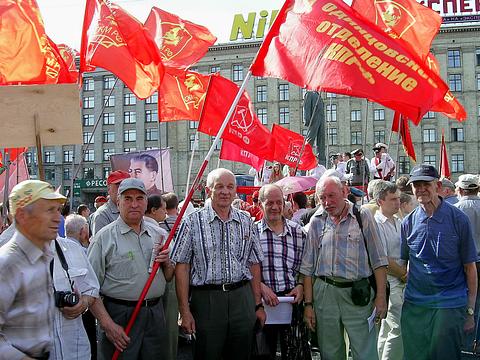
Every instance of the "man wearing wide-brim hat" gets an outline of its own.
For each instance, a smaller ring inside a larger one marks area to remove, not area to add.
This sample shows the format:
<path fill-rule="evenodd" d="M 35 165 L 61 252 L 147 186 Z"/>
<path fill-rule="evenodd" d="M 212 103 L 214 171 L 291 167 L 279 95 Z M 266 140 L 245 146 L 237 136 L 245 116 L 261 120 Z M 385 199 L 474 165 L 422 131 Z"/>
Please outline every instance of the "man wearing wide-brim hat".
<path fill-rule="evenodd" d="M 36 180 L 27 180 L 18 184 L 13 188 L 9 197 L 10 208 L 15 220 L 16 229 L 12 237 L 5 245 L 0 248 L 0 281 L 3 289 L 0 293 L 0 357 L 6 359 L 22 359 L 26 358 L 45 359 L 49 358 L 53 340 L 53 312 L 54 308 L 52 279 L 49 267 L 54 255 L 50 249 L 50 242 L 56 238 L 61 216 L 60 211 L 66 198 L 55 190 L 51 185 L 45 182 Z"/>
<path fill-rule="evenodd" d="M 411 172 L 409 181 L 412 185 L 413 193 L 420 205 L 403 219 L 401 235 L 401 258 L 409 263 L 408 278 L 401 318 L 401 324 L 405 355 L 405 359 L 425 360 L 430 359 L 443 360 L 460 359 L 463 331 L 470 332 L 475 329 L 474 312 L 477 289 L 477 273 L 475 263 L 477 255 L 469 219 L 464 213 L 437 196 L 441 186 L 437 169 L 431 165 L 423 164 L 414 167 Z"/>

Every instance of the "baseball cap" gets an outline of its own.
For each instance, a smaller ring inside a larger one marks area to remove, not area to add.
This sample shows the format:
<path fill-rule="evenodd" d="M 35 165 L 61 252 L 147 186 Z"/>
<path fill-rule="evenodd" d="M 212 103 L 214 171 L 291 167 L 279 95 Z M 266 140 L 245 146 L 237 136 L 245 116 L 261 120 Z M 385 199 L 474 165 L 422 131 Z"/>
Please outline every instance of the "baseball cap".
<path fill-rule="evenodd" d="M 388 146 L 386 144 L 382 143 L 376 143 L 374 147 L 373 146 L 373 150 L 380 150 L 382 148 L 386 148 L 384 149 L 388 150 Z"/>
<path fill-rule="evenodd" d="M 128 190 L 135 189 L 143 192 L 146 196 L 147 192 L 144 184 L 141 180 L 133 178 L 129 178 L 124 180 L 120 183 L 120 185 L 118 190 L 118 194 L 122 194 L 124 192 Z"/>
<path fill-rule="evenodd" d="M 120 170 L 118 170 L 110 173 L 107 179 L 107 184 L 115 184 L 119 183 L 123 180 L 129 178 L 130 178 L 130 176 L 128 172 Z"/>
<path fill-rule="evenodd" d="M 365 193 L 361 190 L 355 187 L 350 187 L 350 192 L 355 196 L 360 197 L 364 197 L 365 195 Z"/>
<path fill-rule="evenodd" d="M 46 182 L 37 180 L 26 180 L 16 185 L 12 190 L 9 196 L 10 207 L 12 215 L 15 215 L 17 209 L 22 208 L 40 199 L 53 200 L 57 200 L 62 202 L 66 201 L 66 197 L 56 191 L 52 185 Z"/>
<path fill-rule="evenodd" d="M 94 201 L 96 203 L 105 202 L 103 203 L 107 202 L 107 198 L 104 196 L 97 196 Z"/>
<path fill-rule="evenodd" d="M 470 174 L 465 174 L 460 176 L 458 180 L 455 184 L 455 186 L 460 188 L 463 189 L 474 189 L 479 187 L 478 178 L 476 175 Z"/>
<path fill-rule="evenodd" d="M 454 190 L 455 189 L 455 185 L 448 179 L 446 178 L 442 178 L 440 181 L 442 185 L 442 187 L 446 188 L 450 188 Z"/>
<path fill-rule="evenodd" d="M 422 165 L 418 165 L 413 168 L 410 174 L 410 178 L 407 184 L 407 185 L 417 181 L 432 181 L 440 178 L 439 174 L 437 170 L 434 166 L 426 164 L 420 164 Z"/>

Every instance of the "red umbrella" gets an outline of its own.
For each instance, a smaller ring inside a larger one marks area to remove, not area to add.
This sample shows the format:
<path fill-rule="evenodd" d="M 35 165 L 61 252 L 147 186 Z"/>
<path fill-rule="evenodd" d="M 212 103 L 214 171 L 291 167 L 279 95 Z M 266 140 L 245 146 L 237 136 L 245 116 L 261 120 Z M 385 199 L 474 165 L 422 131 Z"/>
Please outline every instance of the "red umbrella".
<path fill-rule="evenodd" d="M 284 195 L 292 194 L 294 193 L 303 191 L 315 186 L 318 180 L 314 177 L 308 176 L 289 176 L 275 182 L 275 184 L 281 187 Z"/>

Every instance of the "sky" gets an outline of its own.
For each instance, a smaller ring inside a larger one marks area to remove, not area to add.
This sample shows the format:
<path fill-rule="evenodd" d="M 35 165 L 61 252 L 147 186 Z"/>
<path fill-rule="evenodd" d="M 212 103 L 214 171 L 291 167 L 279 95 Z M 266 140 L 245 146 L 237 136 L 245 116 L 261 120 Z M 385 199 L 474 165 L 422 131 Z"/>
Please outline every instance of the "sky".
<path fill-rule="evenodd" d="M 228 42 L 233 21 L 234 14 L 240 13 L 246 18 L 249 12 L 258 12 L 262 10 L 279 10 L 283 4 L 282 0 L 171 0 L 166 1 L 156 0 L 116 0 L 112 1 L 121 6 L 140 21 L 144 23 L 153 5 L 175 14 L 182 18 L 207 27 L 218 39 L 218 43 Z M 37 0 L 45 25 L 47 34 L 57 44 L 64 43 L 78 50 L 80 46 L 84 12 L 85 0 Z"/>

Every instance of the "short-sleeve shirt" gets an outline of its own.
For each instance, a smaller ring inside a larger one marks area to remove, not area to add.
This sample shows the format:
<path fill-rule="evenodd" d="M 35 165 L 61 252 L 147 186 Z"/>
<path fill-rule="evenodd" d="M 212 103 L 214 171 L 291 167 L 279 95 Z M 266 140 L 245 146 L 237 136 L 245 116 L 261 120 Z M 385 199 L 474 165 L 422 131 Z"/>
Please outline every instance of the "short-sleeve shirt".
<path fill-rule="evenodd" d="M 119 216 L 119 212 L 118 207 L 114 204 L 112 200 L 108 200 L 106 204 L 98 208 L 93 215 L 92 222 L 92 234 L 94 235 L 104 227 L 109 224 L 116 220 Z"/>
<path fill-rule="evenodd" d="M 463 212 L 443 200 L 430 218 L 420 205 L 402 221 L 402 241 L 401 258 L 409 261 L 409 267 L 408 280 L 405 292 L 405 300 L 420 306 L 435 308 L 458 308 L 467 305 L 467 285 L 464 270 L 464 265 L 476 261 L 476 250 L 468 218 Z"/>
<path fill-rule="evenodd" d="M 100 292 L 104 295 L 114 298 L 134 301 L 138 299 L 149 277 L 148 271 L 154 245 L 161 239 L 160 244 L 166 240 L 167 235 L 164 230 L 148 224 L 143 219 L 139 235 L 119 217 L 114 222 L 106 226 L 94 236 L 88 250 L 88 258 L 96 274 L 100 284 Z M 165 280 L 162 270 L 157 272 L 145 299 L 157 298 L 163 295 L 165 287 Z"/>
<path fill-rule="evenodd" d="M 231 207 L 229 217 L 226 221 L 222 220 L 208 202 L 205 207 L 190 214 L 184 219 L 176 235 L 176 239 L 171 258 L 174 263 L 185 263 L 190 264 L 190 285 L 197 286 L 211 284 L 215 285 L 238 282 L 244 280 L 250 280 L 252 276 L 249 267 L 254 264 L 260 263 L 264 258 L 256 228 L 249 214 Z"/>

